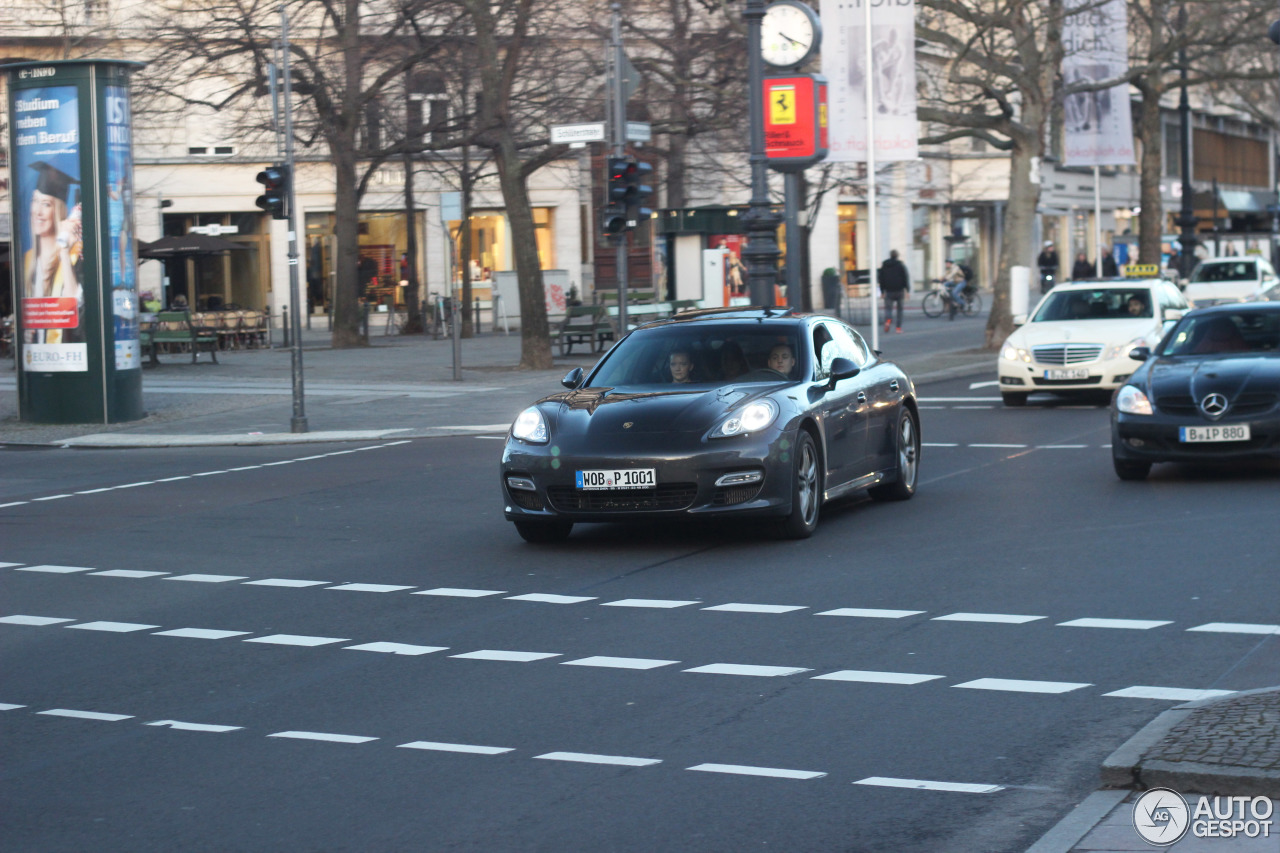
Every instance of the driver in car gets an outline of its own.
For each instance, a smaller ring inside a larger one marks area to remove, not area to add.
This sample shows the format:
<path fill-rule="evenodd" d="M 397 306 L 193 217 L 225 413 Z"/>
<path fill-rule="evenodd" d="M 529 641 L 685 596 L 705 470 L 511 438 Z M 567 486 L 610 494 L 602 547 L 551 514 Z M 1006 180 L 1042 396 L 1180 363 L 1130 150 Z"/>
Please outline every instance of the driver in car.
<path fill-rule="evenodd" d="M 673 383 L 680 384 L 686 384 L 693 381 L 692 376 L 693 363 L 690 352 L 683 350 L 675 350 L 670 354 L 668 364 L 671 374 Z"/>
<path fill-rule="evenodd" d="M 796 362 L 793 352 L 790 346 L 786 344 L 778 344 L 771 349 L 768 358 L 768 367 L 786 376 L 790 377 Z"/>

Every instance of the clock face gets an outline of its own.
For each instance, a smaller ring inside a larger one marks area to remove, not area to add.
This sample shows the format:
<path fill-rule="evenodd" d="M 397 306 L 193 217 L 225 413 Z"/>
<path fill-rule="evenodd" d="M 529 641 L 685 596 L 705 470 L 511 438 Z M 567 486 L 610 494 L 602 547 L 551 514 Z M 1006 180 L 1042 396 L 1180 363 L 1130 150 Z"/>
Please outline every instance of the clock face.
<path fill-rule="evenodd" d="M 816 48 L 818 33 L 812 12 L 804 6 L 787 2 L 776 2 L 767 9 L 761 25 L 761 57 L 767 63 L 776 67 L 792 67 L 800 64 L 811 55 Z"/>

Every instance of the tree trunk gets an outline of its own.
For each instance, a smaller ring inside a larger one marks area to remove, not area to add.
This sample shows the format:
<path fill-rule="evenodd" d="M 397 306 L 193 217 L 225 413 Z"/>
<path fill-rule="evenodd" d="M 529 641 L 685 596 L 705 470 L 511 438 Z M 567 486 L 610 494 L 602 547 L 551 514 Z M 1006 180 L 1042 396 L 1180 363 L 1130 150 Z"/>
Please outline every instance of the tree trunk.
<path fill-rule="evenodd" d="M 472 314 L 464 308 L 472 304 L 473 294 L 473 286 L 470 261 L 473 249 L 471 224 L 473 179 L 470 160 L 470 145 L 464 144 L 462 148 L 462 164 L 460 174 L 462 208 L 461 241 L 459 264 L 461 275 L 461 302 L 464 309 L 462 315 L 461 338 L 471 338 L 474 334 Z M 496 274 L 496 269 L 490 272 Z"/>
<path fill-rule="evenodd" d="M 416 219 L 416 204 L 414 184 L 413 161 L 411 154 L 405 154 L 403 160 L 405 175 L 406 250 L 407 274 L 408 285 L 405 289 L 407 316 L 402 333 L 421 333 L 423 329 L 422 314 L 420 308 L 418 273 L 418 253 Z"/>
<path fill-rule="evenodd" d="M 358 206 L 356 170 L 353 145 L 342 147 L 335 145 L 333 161 L 335 173 L 335 233 L 337 246 L 335 264 L 336 278 L 334 288 L 334 320 L 331 345 L 336 349 L 362 346 L 365 342 L 361 332 L 358 271 Z"/>
<path fill-rule="evenodd" d="M 553 367 L 543 281 L 537 249 L 535 225 L 522 162 L 514 139 L 509 130 L 503 127 L 495 158 L 507 214 L 511 226 L 514 258 L 519 287 L 522 344 L 520 367 L 532 369 L 549 369 Z"/>
<path fill-rule="evenodd" d="M 1161 113 L 1159 105 L 1159 88 L 1140 84 L 1139 88 L 1142 98 L 1138 112 L 1139 130 L 1138 135 L 1143 141 L 1140 169 L 1139 262 L 1145 264 L 1157 264 L 1161 262 L 1164 215 L 1160 184 L 1163 171 Z"/>
<path fill-rule="evenodd" d="M 1037 168 L 1043 148 L 1039 135 L 1025 133 L 1014 136 L 1014 147 L 1011 153 L 1009 195 L 1005 218 L 999 269 L 994 284 L 993 302 L 986 330 L 985 349 L 996 350 L 1013 330 L 1010 300 L 1011 268 L 1016 265 L 1027 266 L 1032 260 L 1024 255 L 1028 247 L 1033 245 L 1035 221 L 1041 186 L 1036 175 L 1033 183 L 1033 167 Z M 1042 122 L 1028 120 L 1027 124 L 1034 128 L 1042 127 Z"/>

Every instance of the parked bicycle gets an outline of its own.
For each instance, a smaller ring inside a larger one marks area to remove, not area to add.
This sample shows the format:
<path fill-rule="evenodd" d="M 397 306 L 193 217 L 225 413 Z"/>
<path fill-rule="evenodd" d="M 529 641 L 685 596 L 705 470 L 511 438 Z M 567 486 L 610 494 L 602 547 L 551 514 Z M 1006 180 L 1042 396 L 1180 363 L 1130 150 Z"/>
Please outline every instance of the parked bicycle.
<path fill-rule="evenodd" d="M 922 310 L 926 317 L 937 318 L 952 310 L 952 296 L 950 290 L 939 281 L 935 281 L 935 288 L 926 294 L 922 301 Z M 974 284 L 966 284 L 962 292 L 962 298 L 955 306 L 955 313 L 961 313 L 967 315 L 976 315 L 981 312 L 983 305 L 982 297 Z"/>
<path fill-rule="evenodd" d="M 454 300 L 437 293 L 430 294 L 434 305 L 433 320 L 434 338 L 438 340 L 447 337 L 452 337 L 452 325 L 455 321 L 457 314 L 454 307 Z"/>

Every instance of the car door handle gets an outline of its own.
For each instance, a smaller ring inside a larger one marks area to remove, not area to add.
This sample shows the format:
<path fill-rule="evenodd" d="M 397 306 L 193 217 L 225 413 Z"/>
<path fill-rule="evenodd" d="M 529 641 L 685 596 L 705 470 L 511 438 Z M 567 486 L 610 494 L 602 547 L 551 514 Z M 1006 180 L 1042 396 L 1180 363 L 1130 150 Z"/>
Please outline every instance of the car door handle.
<path fill-rule="evenodd" d="M 859 391 L 856 395 L 856 400 L 860 403 L 867 403 L 867 398 L 865 392 Z"/>
<path fill-rule="evenodd" d="M 895 392 L 899 390 L 899 385 L 898 380 L 894 379 L 890 381 L 889 386 L 890 390 Z"/>

